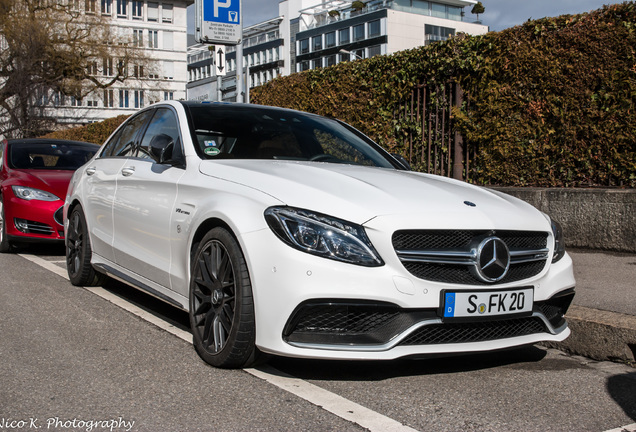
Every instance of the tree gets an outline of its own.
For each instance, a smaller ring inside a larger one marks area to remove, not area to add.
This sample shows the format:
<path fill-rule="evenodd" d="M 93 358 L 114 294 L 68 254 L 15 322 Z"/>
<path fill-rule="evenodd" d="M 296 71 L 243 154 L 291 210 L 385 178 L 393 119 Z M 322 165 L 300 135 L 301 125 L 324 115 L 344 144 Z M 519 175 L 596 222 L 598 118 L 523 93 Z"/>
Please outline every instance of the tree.
<path fill-rule="evenodd" d="M 79 101 L 88 95 L 134 77 L 135 66 L 148 65 L 148 59 L 140 48 L 135 47 L 130 36 L 120 35 L 109 18 L 96 11 L 97 0 L 0 0 L 0 134 L 7 138 L 30 137 L 38 136 L 55 128 L 56 121 L 52 116 L 52 106 L 58 97 L 69 97 Z"/>
<path fill-rule="evenodd" d="M 471 13 L 475 14 L 477 15 L 477 19 L 479 22 L 479 14 L 481 14 L 485 12 L 485 8 L 481 2 L 480 1 L 476 4 L 474 5 L 471 11 Z"/>

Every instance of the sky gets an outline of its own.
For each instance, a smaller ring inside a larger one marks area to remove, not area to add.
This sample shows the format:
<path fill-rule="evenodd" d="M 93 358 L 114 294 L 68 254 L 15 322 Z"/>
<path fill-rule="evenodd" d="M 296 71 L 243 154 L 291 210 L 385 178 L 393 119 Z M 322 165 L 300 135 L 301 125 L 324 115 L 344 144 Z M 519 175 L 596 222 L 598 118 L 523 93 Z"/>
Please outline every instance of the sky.
<path fill-rule="evenodd" d="M 602 0 L 481 0 L 486 12 L 479 17 L 483 24 L 489 26 L 491 31 L 496 31 L 522 24 L 530 19 L 537 19 L 545 17 L 552 17 L 565 14 L 576 14 L 601 8 L 604 4 L 611 4 L 622 3 L 622 1 Z M 277 17 L 279 0 L 242 0 L 242 13 L 245 27 L 273 18 Z M 194 34 L 193 25 L 193 8 L 189 7 L 189 32 Z M 467 21 L 477 18 L 470 11 L 471 7 L 465 7 Z M 321 0 L 316 0 L 317 4 Z"/>

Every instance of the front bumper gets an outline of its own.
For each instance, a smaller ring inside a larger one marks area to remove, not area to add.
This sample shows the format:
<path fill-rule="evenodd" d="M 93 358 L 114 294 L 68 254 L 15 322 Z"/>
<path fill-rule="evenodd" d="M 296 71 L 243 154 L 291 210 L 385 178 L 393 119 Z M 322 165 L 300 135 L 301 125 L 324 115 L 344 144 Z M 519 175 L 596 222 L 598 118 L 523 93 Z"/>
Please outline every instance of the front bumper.
<path fill-rule="evenodd" d="M 463 285 L 434 282 L 419 279 L 407 271 L 393 251 L 381 247 L 380 253 L 387 264 L 381 267 L 370 268 L 351 265 L 309 255 L 291 248 L 281 242 L 268 229 L 244 235 L 240 238 L 252 279 L 257 329 L 256 344 L 262 351 L 285 356 L 336 359 L 394 359 L 399 357 L 495 350 L 545 341 L 563 341 L 570 333 L 564 317 L 574 294 L 574 281 L 570 256 L 566 256 L 534 278 L 492 286 Z M 442 290 L 479 290 L 515 288 L 531 285 L 535 290 L 532 316 L 453 323 L 443 322 L 438 314 Z"/>
<path fill-rule="evenodd" d="M 51 202 L 34 200 L 29 201 L 10 196 L 3 204 L 3 208 L 5 217 L 6 234 L 11 241 L 25 242 L 38 241 L 64 241 L 63 215 L 63 206 L 64 202 L 61 200 Z"/>

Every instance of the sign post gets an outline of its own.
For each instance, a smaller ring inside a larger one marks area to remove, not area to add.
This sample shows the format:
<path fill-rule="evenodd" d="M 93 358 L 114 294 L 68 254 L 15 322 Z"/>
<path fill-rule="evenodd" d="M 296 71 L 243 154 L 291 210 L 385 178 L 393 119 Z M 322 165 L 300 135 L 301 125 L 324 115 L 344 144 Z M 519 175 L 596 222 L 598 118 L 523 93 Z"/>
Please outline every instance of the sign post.
<path fill-rule="evenodd" d="M 241 0 L 195 0 L 195 38 L 199 43 L 208 44 L 236 45 L 236 84 L 237 102 L 243 102 L 244 97 L 242 84 L 243 76 L 242 65 L 243 61 L 242 46 L 243 29 L 242 24 L 242 5 Z M 225 53 L 219 53 L 217 49 L 215 53 L 215 67 L 218 77 L 225 75 L 227 68 L 225 60 Z"/>

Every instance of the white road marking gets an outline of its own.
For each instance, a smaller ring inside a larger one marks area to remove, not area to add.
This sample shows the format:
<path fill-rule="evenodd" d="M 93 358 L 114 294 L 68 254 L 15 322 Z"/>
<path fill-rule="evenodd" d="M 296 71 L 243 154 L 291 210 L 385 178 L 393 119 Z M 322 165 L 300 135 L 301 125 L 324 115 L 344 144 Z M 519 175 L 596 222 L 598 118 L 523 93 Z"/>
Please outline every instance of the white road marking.
<path fill-rule="evenodd" d="M 399 422 L 315 385 L 284 373 L 272 367 L 262 365 L 262 367 L 243 370 L 248 373 L 330 412 L 343 419 L 357 424 L 371 432 L 417 432 L 417 430 L 404 425 Z M 174 335 L 187 342 L 192 344 L 192 334 L 172 325 L 158 317 L 138 307 L 100 287 L 83 287 L 87 290 L 154 325 Z M 64 278 L 69 281 L 67 271 L 54 263 L 34 255 L 20 254 L 20 256 Z M 628 429 L 627 432 L 636 432 L 636 429 Z M 623 428 L 615 430 L 622 432 Z"/>
<path fill-rule="evenodd" d="M 286 374 L 274 368 L 267 366 L 262 366 L 256 369 L 244 369 L 249 373 L 314 404 L 346 420 L 356 423 L 370 431 L 403 432 L 417 432 L 417 431 L 394 420 L 331 392 L 310 383 Z"/>

